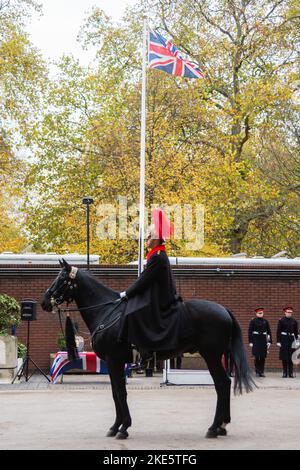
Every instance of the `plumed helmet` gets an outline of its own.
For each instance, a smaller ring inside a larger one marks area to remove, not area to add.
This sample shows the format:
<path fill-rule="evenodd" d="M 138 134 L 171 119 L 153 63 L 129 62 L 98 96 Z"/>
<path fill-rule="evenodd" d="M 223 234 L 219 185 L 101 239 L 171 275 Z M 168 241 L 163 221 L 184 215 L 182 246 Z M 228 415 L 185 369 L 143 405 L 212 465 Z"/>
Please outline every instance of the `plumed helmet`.
<path fill-rule="evenodd" d="M 168 220 L 162 209 L 158 208 L 159 209 L 153 209 L 152 214 L 152 224 L 148 228 L 147 232 L 147 236 L 151 234 L 151 238 L 155 239 L 159 239 L 163 240 L 170 239 L 174 233 L 174 226 L 172 222 Z"/>

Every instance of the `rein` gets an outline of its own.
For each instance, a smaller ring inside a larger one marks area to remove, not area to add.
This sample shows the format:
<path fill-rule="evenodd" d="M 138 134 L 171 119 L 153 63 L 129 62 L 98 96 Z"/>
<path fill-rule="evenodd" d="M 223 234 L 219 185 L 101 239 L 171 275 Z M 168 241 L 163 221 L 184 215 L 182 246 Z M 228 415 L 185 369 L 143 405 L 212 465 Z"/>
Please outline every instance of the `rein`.
<path fill-rule="evenodd" d="M 92 333 L 89 332 L 92 341 L 94 337 L 98 331 L 104 331 L 108 328 L 116 323 L 120 318 L 122 314 L 118 315 L 112 322 L 105 325 L 104 322 L 121 303 L 124 298 L 120 298 L 120 299 L 108 301 L 104 303 L 100 303 L 92 306 L 80 308 L 67 308 L 63 309 L 57 308 L 57 313 L 58 313 L 61 330 L 63 335 L 66 341 L 66 336 L 63 328 L 62 319 L 62 313 L 66 313 L 68 317 L 70 312 L 79 312 L 82 310 L 87 310 L 92 309 L 110 304 L 115 304 L 114 308 L 107 314 L 99 325 L 95 329 Z"/>
<path fill-rule="evenodd" d="M 64 313 L 73 312 L 79 312 L 82 310 L 87 310 L 96 308 L 102 306 L 112 303 L 116 303 L 123 299 L 121 299 L 120 297 L 120 299 L 112 300 L 104 303 L 100 303 L 92 306 L 86 307 L 75 308 L 71 308 L 59 309 L 60 311 Z"/>

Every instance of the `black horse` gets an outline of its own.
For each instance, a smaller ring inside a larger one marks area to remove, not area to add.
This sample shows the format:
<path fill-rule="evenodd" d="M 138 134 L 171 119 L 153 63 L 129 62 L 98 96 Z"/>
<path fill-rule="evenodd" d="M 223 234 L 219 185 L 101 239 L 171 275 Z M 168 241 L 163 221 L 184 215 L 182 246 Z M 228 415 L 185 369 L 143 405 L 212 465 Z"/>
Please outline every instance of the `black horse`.
<path fill-rule="evenodd" d="M 116 420 L 106 435 L 120 439 L 124 439 L 128 437 L 127 429 L 131 426 L 131 418 L 127 402 L 125 367 L 126 363 L 131 361 L 131 345 L 120 341 L 118 337 L 120 326 L 120 317 L 126 306 L 126 300 L 120 299 L 119 293 L 102 284 L 87 271 L 72 267 L 63 259 L 62 268 L 59 274 L 45 294 L 42 303 L 42 308 L 49 312 L 53 310 L 53 306 L 74 300 L 92 336 L 92 343 L 94 352 L 107 363 L 116 411 Z M 240 327 L 232 312 L 221 305 L 207 300 L 192 300 L 184 303 L 189 314 L 186 321 L 190 322 L 190 337 L 185 337 L 174 351 L 157 352 L 157 358 L 162 360 L 179 356 L 185 352 L 199 352 L 206 362 L 214 383 L 217 395 L 217 403 L 214 421 L 206 433 L 206 437 L 215 437 L 228 434 L 225 427 L 230 421 L 230 400 L 231 382 L 222 364 L 222 355 L 230 346 L 235 366 L 234 393 L 239 393 L 252 391 L 254 383 L 247 360 Z"/>

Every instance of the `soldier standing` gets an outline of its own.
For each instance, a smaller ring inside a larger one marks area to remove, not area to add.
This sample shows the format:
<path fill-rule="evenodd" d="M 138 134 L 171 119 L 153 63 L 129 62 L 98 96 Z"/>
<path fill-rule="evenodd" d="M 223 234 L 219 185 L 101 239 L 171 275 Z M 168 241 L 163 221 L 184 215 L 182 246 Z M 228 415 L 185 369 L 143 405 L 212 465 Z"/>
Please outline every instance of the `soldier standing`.
<path fill-rule="evenodd" d="M 248 331 L 249 345 L 252 349 L 252 354 L 255 358 L 254 363 L 255 364 L 256 376 L 265 377 L 264 372 L 265 364 L 265 360 L 267 353 L 269 347 L 272 342 L 272 337 L 269 323 L 264 317 L 264 308 L 255 308 L 256 317 L 251 319 Z"/>
<path fill-rule="evenodd" d="M 293 353 L 292 344 L 294 340 L 298 338 L 298 325 L 296 320 L 292 318 L 293 310 L 292 306 L 283 308 L 284 316 L 279 320 L 277 330 L 277 346 L 279 346 L 280 350 L 279 358 L 282 362 L 283 369 L 283 373 L 282 377 L 285 378 L 289 375 L 290 379 L 294 377 L 293 372 L 293 363 L 291 358 Z"/>

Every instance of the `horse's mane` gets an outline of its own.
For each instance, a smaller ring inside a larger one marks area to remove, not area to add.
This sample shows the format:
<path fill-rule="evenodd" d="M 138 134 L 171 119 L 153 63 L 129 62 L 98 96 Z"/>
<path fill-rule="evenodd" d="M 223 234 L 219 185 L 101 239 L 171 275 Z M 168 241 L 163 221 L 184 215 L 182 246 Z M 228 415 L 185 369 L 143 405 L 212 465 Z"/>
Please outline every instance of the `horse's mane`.
<path fill-rule="evenodd" d="M 119 292 L 105 285 L 98 280 L 90 271 L 82 269 L 78 269 L 78 273 L 81 278 L 82 276 L 82 278 L 95 293 L 98 292 L 101 297 L 105 297 L 109 299 L 119 298 Z"/>

